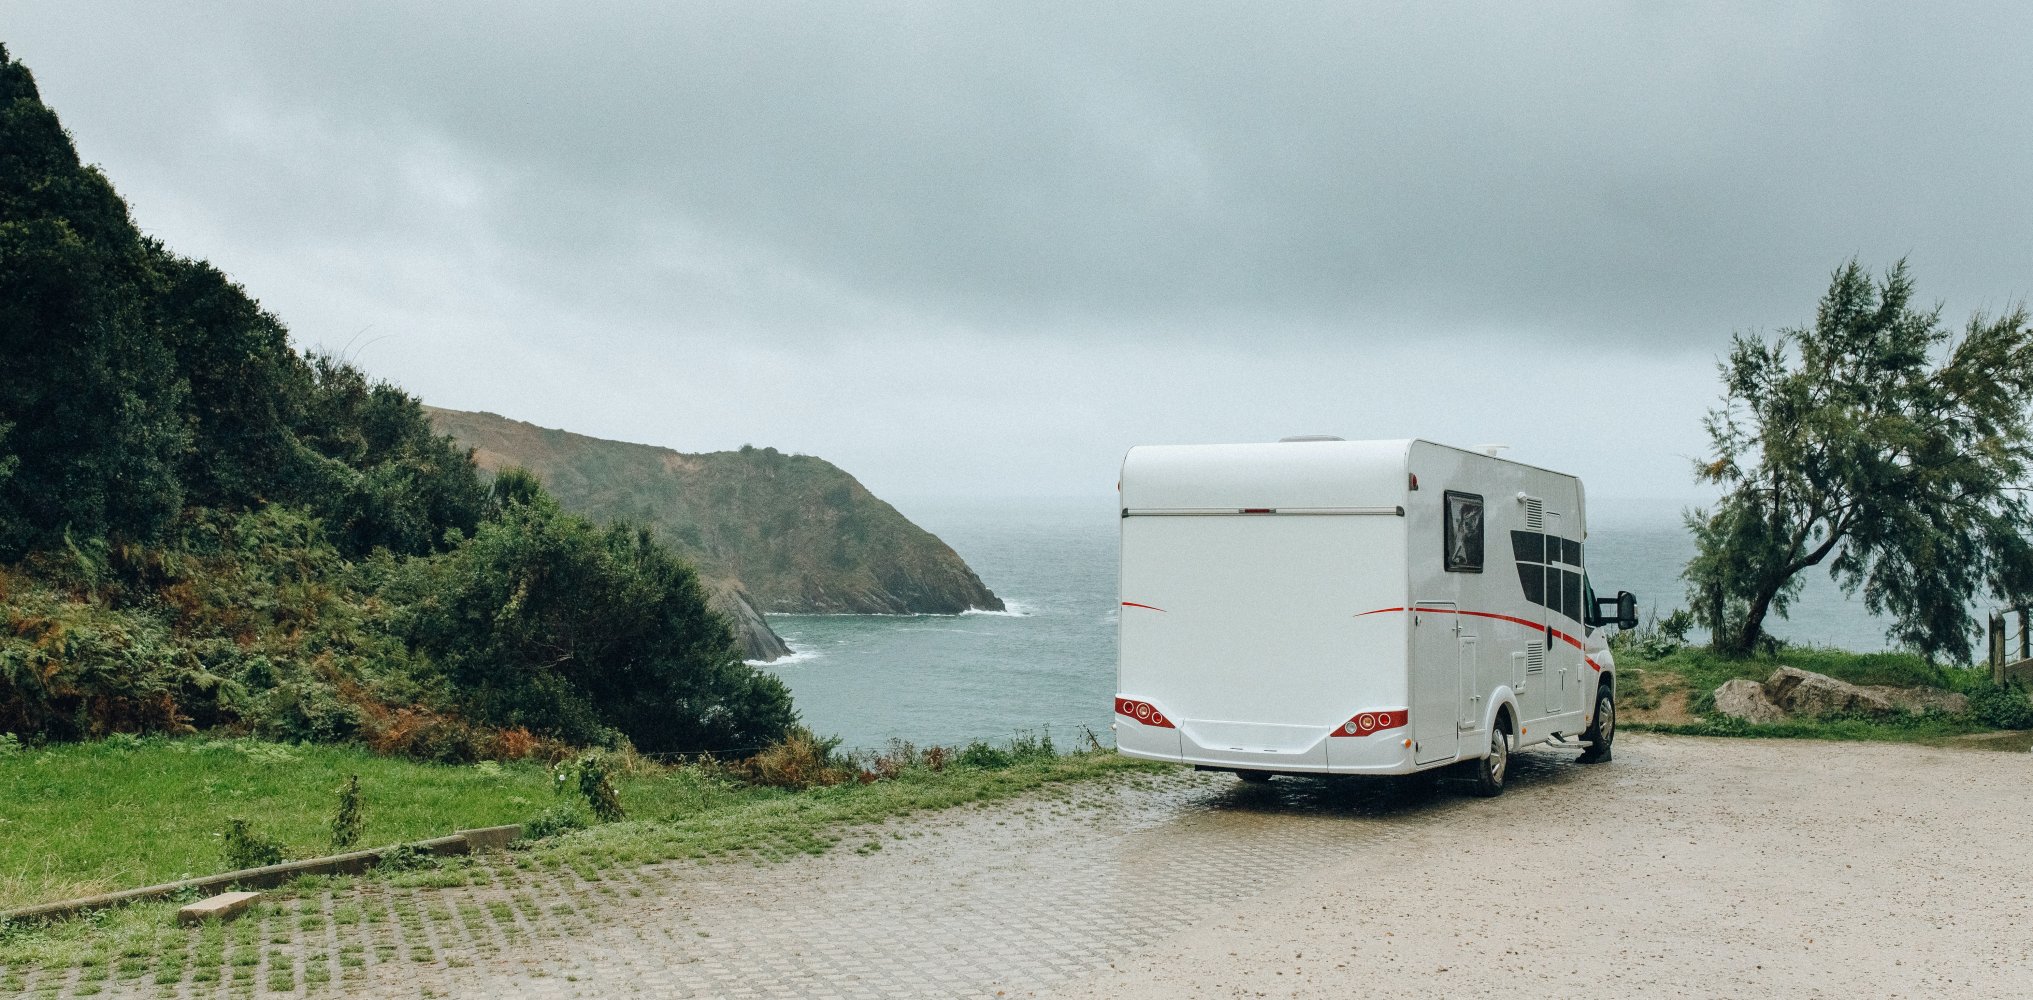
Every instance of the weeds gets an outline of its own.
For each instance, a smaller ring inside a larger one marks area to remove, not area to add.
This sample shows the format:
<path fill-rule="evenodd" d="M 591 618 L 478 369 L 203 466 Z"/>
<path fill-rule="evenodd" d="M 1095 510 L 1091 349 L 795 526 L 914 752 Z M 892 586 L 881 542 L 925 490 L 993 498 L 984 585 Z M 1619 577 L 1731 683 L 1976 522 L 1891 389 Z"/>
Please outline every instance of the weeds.
<path fill-rule="evenodd" d="M 222 849 L 227 869 L 234 871 L 264 867 L 281 863 L 284 857 L 283 845 L 256 832 L 246 819 L 230 818 L 223 834 Z"/>
<path fill-rule="evenodd" d="M 345 850 L 355 845 L 359 840 L 364 827 L 358 774 L 349 774 L 339 793 L 339 805 L 331 826 L 331 842 L 334 850 Z"/>

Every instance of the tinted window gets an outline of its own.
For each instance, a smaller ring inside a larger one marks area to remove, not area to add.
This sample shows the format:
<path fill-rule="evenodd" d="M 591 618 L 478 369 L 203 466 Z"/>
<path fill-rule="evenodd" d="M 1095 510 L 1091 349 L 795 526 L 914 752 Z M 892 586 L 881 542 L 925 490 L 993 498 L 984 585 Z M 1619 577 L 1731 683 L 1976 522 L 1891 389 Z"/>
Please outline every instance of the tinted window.
<path fill-rule="evenodd" d="M 1484 501 L 1482 496 L 1452 491 L 1444 491 L 1444 569 L 1449 572 L 1482 572 L 1484 559 Z"/>

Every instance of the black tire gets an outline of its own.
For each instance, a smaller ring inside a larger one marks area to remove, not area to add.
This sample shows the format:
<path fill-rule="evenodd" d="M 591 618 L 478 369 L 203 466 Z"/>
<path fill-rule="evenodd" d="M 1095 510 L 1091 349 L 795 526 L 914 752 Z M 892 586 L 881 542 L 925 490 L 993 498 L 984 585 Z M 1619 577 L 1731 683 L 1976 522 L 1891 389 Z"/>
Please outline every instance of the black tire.
<path fill-rule="evenodd" d="M 1590 743 L 1579 759 L 1581 763 L 1607 763 L 1613 759 L 1613 744 L 1616 733 L 1616 708 L 1612 687 L 1599 683 L 1594 718 L 1582 738 Z"/>
<path fill-rule="evenodd" d="M 1494 797 L 1500 795 L 1504 789 L 1508 774 L 1511 743 L 1507 720 L 1500 718 L 1491 732 L 1490 755 L 1471 763 L 1473 778 L 1472 789 L 1478 797 Z"/>
<path fill-rule="evenodd" d="M 1252 784 L 1261 784 L 1270 782 L 1275 775 L 1261 771 L 1244 770 L 1235 772 L 1242 781 Z"/>

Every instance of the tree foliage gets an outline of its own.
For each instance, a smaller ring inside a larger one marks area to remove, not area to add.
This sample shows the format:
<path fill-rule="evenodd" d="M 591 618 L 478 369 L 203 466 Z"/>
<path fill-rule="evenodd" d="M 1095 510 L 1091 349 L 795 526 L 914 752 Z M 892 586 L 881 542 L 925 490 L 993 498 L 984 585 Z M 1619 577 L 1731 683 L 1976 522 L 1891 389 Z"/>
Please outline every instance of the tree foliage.
<path fill-rule="evenodd" d="M 469 543 L 439 559 L 413 562 L 407 591 L 397 596 L 409 610 L 404 631 L 410 643 L 443 667 L 467 714 L 492 725 L 529 727 L 580 744 L 607 742 L 616 730 L 645 752 L 738 751 L 778 739 L 796 720 L 782 682 L 740 663 L 727 622 L 708 610 L 695 574 L 643 531 L 617 525 L 603 529 L 560 510 L 549 496 L 530 493 L 528 476 L 513 469 L 502 476 L 502 509 Z"/>
<path fill-rule="evenodd" d="M 1929 656 L 1966 660 L 1975 628 L 1968 606 L 1980 592 L 2016 602 L 2033 592 L 2032 523 L 2023 491 L 2029 462 L 2028 404 L 2033 402 L 2033 332 L 2023 306 L 1996 317 L 1973 315 L 1958 338 L 1940 322 L 1940 310 L 1915 307 L 1912 280 L 1903 261 L 1876 281 L 1853 260 L 1836 270 L 1811 326 L 1784 330 L 1772 338 L 1739 333 L 1720 368 L 1724 398 L 1705 420 L 1714 453 L 1697 467 L 1698 478 L 1725 489 L 1714 508 L 1689 513 L 1698 553 L 1686 568 L 1690 600 L 1721 651 L 1742 656 L 1762 645 L 1769 615 L 1785 617 L 1808 568 L 1824 564 L 1839 585 L 1894 622 L 1888 636 Z"/>

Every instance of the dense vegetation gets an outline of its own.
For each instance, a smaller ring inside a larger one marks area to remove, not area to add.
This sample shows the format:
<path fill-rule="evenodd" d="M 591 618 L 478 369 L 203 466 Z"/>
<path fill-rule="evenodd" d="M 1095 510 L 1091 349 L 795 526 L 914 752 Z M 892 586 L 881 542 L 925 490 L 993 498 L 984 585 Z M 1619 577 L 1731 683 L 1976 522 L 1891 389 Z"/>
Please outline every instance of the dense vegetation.
<path fill-rule="evenodd" d="M 141 236 L 107 178 L 81 163 L 55 114 L 40 101 L 30 73 L 0 48 L 0 668 L 0 731 L 39 741 L 212 727 L 295 740 L 355 741 L 441 761 L 524 756 L 573 744 L 633 743 L 646 750 L 695 751 L 753 747 L 779 738 L 795 721 L 783 686 L 739 664 L 726 621 L 706 610 L 695 573 L 642 531 L 596 527 L 560 509 L 527 474 L 484 479 L 466 451 L 434 430 L 418 400 L 338 360 L 294 352 L 283 325 L 216 269 Z"/>

